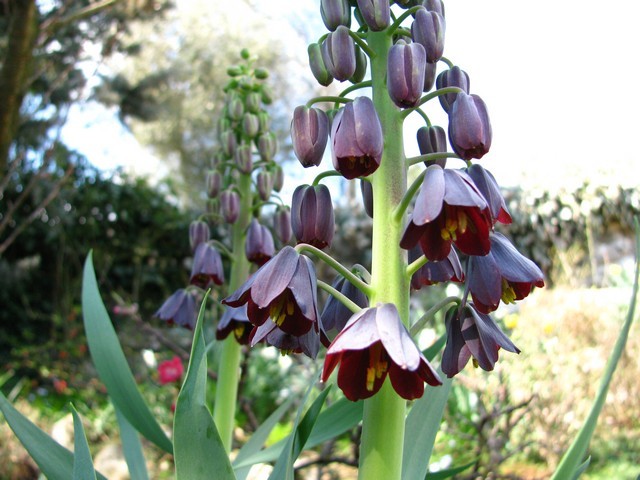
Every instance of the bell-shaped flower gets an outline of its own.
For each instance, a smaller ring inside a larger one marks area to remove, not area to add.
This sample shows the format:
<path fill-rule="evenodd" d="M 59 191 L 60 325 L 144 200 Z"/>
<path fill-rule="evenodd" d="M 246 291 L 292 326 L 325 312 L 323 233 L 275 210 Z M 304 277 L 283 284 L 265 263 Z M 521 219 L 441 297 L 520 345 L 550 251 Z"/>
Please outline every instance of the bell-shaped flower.
<path fill-rule="evenodd" d="M 190 245 L 193 253 L 196 249 L 201 243 L 209 241 L 211 235 L 209 225 L 205 222 L 200 220 L 196 220 L 191 222 L 189 228 L 189 233 Z"/>
<path fill-rule="evenodd" d="M 457 66 L 451 68 L 440 73 L 436 79 L 436 87 L 440 89 L 448 87 L 458 87 L 468 94 L 470 87 L 470 80 L 468 74 Z M 457 93 L 450 93 L 439 96 L 439 100 L 443 109 L 448 113 L 450 110 L 457 97 Z"/>
<path fill-rule="evenodd" d="M 278 238 L 283 244 L 287 244 L 290 240 L 292 235 L 291 222 L 291 213 L 289 207 L 285 206 L 281 206 L 277 208 L 273 218 L 273 228 Z"/>
<path fill-rule="evenodd" d="M 254 218 L 250 223 L 247 233 L 245 244 L 245 251 L 247 259 L 251 262 L 261 266 L 271 259 L 275 253 L 275 248 L 272 234 L 266 226 L 260 224 L 257 219 Z"/>
<path fill-rule="evenodd" d="M 488 203 L 493 223 L 499 222 L 503 224 L 508 224 L 512 223 L 512 219 L 506 205 L 504 198 L 496 181 L 493 175 L 479 164 L 475 164 L 466 169 L 467 173 L 472 179 L 474 183 L 485 199 Z"/>
<path fill-rule="evenodd" d="M 492 138 L 492 130 L 486 106 L 483 100 L 475 94 L 459 93 L 449 112 L 449 140 L 455 153 L 465 160 L 482 158 L 490 149 Z"/>
<path fill-rule="evenodd" d="M 284 332 L 298 337 L 308 332 L 317 321 L 319 315 L 317 309 L 317 283 L 315 269 L 312 262 L 306 257 L 299 254 L 296 250 L 289 246 L 285 246 L 279 253 L 261 267 L 242 285 L 233 293 L 221 302 L 232 307 L 239 307 L 247 303 L 247 314 L 251 323 L 256 326 L 263 325 L 270 316 L 277 326 Z"/>
<path fill-rule="evenodd" d="M 321 45 L 317 43 L 311 43 L 308 47 L 308 51 L 309 65 L 312 73 L 320 85 L 327 86 L 332 83 L 334 78 L 329 72 L 323 58 Z"/>
<path fill-rule="evenodd" d="M 315 186 L 301 185 L 296 188 L 292 196 L 291 223 L 293 233 L 299 243 L 306 243 L 322 249 L 330 245 L 333 238 L 335 226 L 334 213 L 330 192 L 325 185 L 320 184 Z"/>
<path fill-rule="evenodd" d="M 362 17 L 371 31 L 382 31 L 390 25 L 390 5 L 388 0 L 357 0 L 357 5 Z"/>
<path fill-rule="evenodd" d="M 208 288 L 211 284 L 222 285 L 224 282 L 224 272 L 220 254 L 217 249 L 208 243 L 201 243 L 196 249 L 193 261 L 190 279 L 190 284 L 198 286 L 204 289 Z"/>
<path fill-rule="evenodd" d="M 439 61 L 443 54 L 444 50 L 445 22 L 444 18 L 437 11 L 429 11 L 423 8 L 418 10 L 415 15 L 415 18 L 411 26 L 411 34 L 413 41 L 420 44 L 424 47 L 426 54 L 426 61 L 430 63 L 435 63 Z"/>
<path fill-rule="evenodd" d="M 332 156 L 334 168 L 346 178 L 351 179 L 369 175 L 375 172 L 380 164 L 383 151 L 383 140 L 381 124 L 373 103 L 369 97 L 359 97 L 339 110 L 332 123 L 331 132 Z"/>
<path fill-rule="evenodd" d="M 249 339 L 253 326 L 249 321 L 247 314 L 247 306 L 245 304 L 238 308 L 226 307 L 225 311 L 218 322 L 216 330 L 216 340 L 223 340 L 228 337 L 230 333 L 233 333 L 238 343 L 242 345 L 246 345 L 249 343 Z"/>
<path fill-rule="evenodd" d="M 223 217 L 227 223 L 233 224 L 237 219 L 239 215 L 240 205 L 240 198 L 239 194 L 235 190 L 228 189 L 220 193 L 220 205 Z"/>
<path fill-rule="evenodd" d="M 513 303 L 526 297 L 534 287 L 544 287 L 544 275 L 537 265 L 519 252 L 504 235 L 496 232 L 490 235 L 491 248 L 489 253 L 484 256 L 473 256 L 469 257 L 470 271 L 468 278 L 468 286 L 477 310 L 484 313 L 488 313 L 497 309 L 501 300 L 506 304 Z"/>
<path fill-rule="evenodd" d="M 419 243 L 425 256 L 431 261 L 442 261 L 449 255 L 453 243 L 459 250 L 468 255 L 486 255 L 490 249 L 489 232 L 492 226 L 489 210 L 486 202 L 466 173 L 460 170 L 444 169 L 437 165 L 428 167 L 407 226 L 400 243 L 401 247 L 409 250 Z"/>
<path fill-rule="evenodd" d="M 323 22 L 328 30 L 335 31 L 338 26 L 342 25 L 346 27 L 350 27 L 351 21 L 351 8 L 348 0 L 321 0 L 320 5 L 320 10 Z"/>
<path fill-rule="evenodd" d="M 165 321 L 170 324 L 174 324 L 191 329 L 195 328 L 197 318 L 196 303 L 195 297 L 189 290 L 183 289 L 179 289 L 170 296 L 154 314 L 155 317 Z"/>
<path fill-rule="evenodd" d="M 442 153 L 447 152 L 447 144 L 446 133 L 442 127 L 436 125 L 432 126 L 424 126 L 419 128 L 416 135 L 417 137 L 417 141 L 421 155 L 424 155 L 434 153 Z M 445 157 L 441 159 L 426 161 L 424 162 L 427 167 L 433 164 L 436 164 L 444 168 L 447 160 Z"/>
<path fill-rule="evenodd" d="M 450 378 L 454 376 L 464 368 L 470 358 L 474 358 L 474 364 L 487 371 L 492 371 L 499 357 L 498 352 L 500 348 L 515 353 L 521 352 L 499 327 L 490 316 L 476 311 L 473 304 L 469 304 L 461 309 L 457 306 L 451 308 L 445 315 L 445 321 L 447 336 L 447 341 L 443 354 L 441 367 L 443 372 Z"/>
<path fill-rule="evenodd" d="M 389 95 L 393 102 L 400 108 L 404 108 L 415 107 L 420 100 L 423 91 L 426 59 L 424 47 L 418 43 L 406 43 L 400 40 L 389 49 L 387 65 L 387 87 Z"/>
<path fill-rule="evenodd" d="M 353 314 L 343 303 L 331 295 L 329 295 L 321 315 L 321 323 L 324 331 L 336 330 L 339 333 L 344 327 Z M 368 297 L 361 291 L 348 281 L 341 275 L 337 275 L 332 284 L 332 287 L 363 309 L 369 306 Z"/>
<path fill-rule="evenodd" d="M 295 108 L 290 130 L 294 152 L 303 167 L 316 166 L 320 164 L 327 144 L 329 133 L 329 121 L 325 112 L 319 109 L 303 106 L 299 106 Z"/>
<path fill-rule="evenodd" d="M 418 290 L 423 286 L 427 286 L 450 281 L 459 283 L 464 281 L 464 273 L 457 254 L 454 249 L 451 249 L 448 256 L 444 260 L 438 261 L 429 261 L 413 274 L 411 280 L 411 289 Z M 409 251 L 409 261 L 411 262 L 422 256 L 422 252 L 420 248 L 416 246 Z"/>
<path fill-rule="evenodd" d="M 335 31 L 328 34 L 321 47 L 322 58 L 329 74 L 338 81 L 345 81 L 354 75 L 356 69 L 355 44 L 349 33 L 349 29 L 341 24 Z"/>
<path fill-rule="evenodd" d="M 272 319 L 268 319 L 265 323 L 254 328 L 251 333 L 249 340 L 252 347 L 262 341 L 269 345 L 276 347 L 284 354 L 295 353 L 302 353 L 315 360 L 319 349 L 320 344 L 318 332 L 313 328 L 301 335 L 293 335 L 282 330 Z"/>
<path fill-rule="evenodd" d="M 424 382 L 436 387 L 442 383 L 437 373 L 417 347 L 400 318 L 394 304 L 379 304 L 375 307 L 365 309 L 353 315 L 344 328 L 336 337 L 328 348 L 322 374 L 322 380 L 326 381 L 339 363 L 337 384 L 348 399 L 354 401 L 369 398 L 379 391 L 388 374 L 394 390 L 402 397 L 409 400 L 421 397 L 424 392 Z"/>

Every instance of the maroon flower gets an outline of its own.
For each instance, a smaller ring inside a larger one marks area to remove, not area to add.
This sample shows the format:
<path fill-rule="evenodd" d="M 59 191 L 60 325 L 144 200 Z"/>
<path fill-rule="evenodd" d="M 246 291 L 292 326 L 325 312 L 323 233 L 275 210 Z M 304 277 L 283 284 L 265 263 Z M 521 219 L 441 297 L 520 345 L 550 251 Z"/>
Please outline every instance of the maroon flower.
<path fill-rule="evenodd" d="M 190 284 L 198 286 L 204 289 L 208 288 L 211 284 L 222 285 L 224 282 L 224 273 L 220 254 L 214 247 L 207 243 L 201 243 L 196 249 L 193 262 L 190 279 Z"/>
<path fill-rule="evenodd" d="M 458 93 L 457 97 L 449 111 L 449 141 L 455 153 L 465 160 L 480 159 L 489 151 L 492 140 L 492 130 L 486 106 L 483 100 L 475 94 Z"/>
<path fill-rule="evenodd" d="M 393 388 L 402 398 L 413 399 L 421 397 L 424 391 L 424 382 L 434 386 L 442 384 L 438 375 L 417 347 L 406 328 L 402 323 L 395 305 L 379 303 L 377 307 L 365 309 L 351 317 L 345 327 L 328 348 L 321 379 L 325 382 L 339 363 L 338 385 L 349 400 L 355 401 L 373 396 L 381 387 L 388 373 Z"/>
<path fill-rule="evenodd" d="M 273 238 L 269 229 L 265 226 L 260 224 L 257 219 L 253 218 L 248 228 L 245 246 L 245 251 L 247 259 L 251 262 L 261 266 L 271 259 L 275 253 L 275 248 Z"/>
<path fill-rule="evenodd" d="M 447 342 L 444 350 L 441 369 L 450 378 L 454 376 L 464 368 L 472 355 L 474 359 L 474 364 L 487 371 L 492 371 L 499 357 L 498 352 L 500 348 L 515 353 L 521 352 L 502 331 L 490 316 L 477 312 L 472 303 L 460 309 L 456 306 L 451 308 L 445 316 L 445 320 L 447 335 Z"/>
<path fill-rule="evenodd" d="M 247 303 L 247 314 L 250 321 L 253 325 L 259 326 L 264 324 L 270 316 L 275 323 L 283 332 L 296 336 L 303 335 L 309 331 L 318 318 L 317 303 L 317 284 L 315 269 L 312 262 L 289 246 L 285 246 L 279 253 L 261 267 L 242 285 L 232 294 L 221 302 L 232 307 L 239 307 Z"/>
<path fill-rule="evenodd" d="M 233 332 L 234 336 L 239 344 L 244 345 L 249 344 L 249 337 L 253 327 L 249 321 L 247 314 L 247 306 L 245 304 L 238 308 L 226 307 L 225 311 L 218 323 L 216 330 L 216 339 L 221 340 L 227 338 L 229 334 Z"/>
<path fill-rule="evenodd" d="M 333 121 L 331 130 L 332 156 L 334 168 L 346 178 L 351 179 L 372 174 L 379 167 L 383 151 L 383 143 L 382 128 L 372 100 L 367 97 L 359 97 L 339 110 Z"/>
<path fill-rule="evenodd" d="M 456 282 L 464 282 L 464 273 L 457 254 L 454 249 L 451 249 L 448 256 L 444 260 L 438 261 L 429 261 L 413 274 L 411 281 L 411 289 L 418 290 L 423 286 L 427 286 L 449 281 Z M 422 256 L 422 252 L 420 248 L 416 246 L 409 251 L 409 260 L 413 261 Z"/>
<path fill-rule="evenodd" d="M 419 128 L 416 135 L 419 148 L 421 155 L 436 153 L 442 153 L 447 152 L 447 148 L 446 133 L 442 127 L 436 125 L 432 126 L 426 126 Z M 424 162 L 427 167 L 433 164 L 437 164 L 444 168 L 447 160 L 445 157 L 437 160 L 432 160 Z"/>
<path fill-rule="evenodd" d="M 185 289 L 179 289 L 171 295 L 155 313 L 154 316 L 171 324 L 176 324 L 186 328 L 192 329 L 195 327 L 197 316 L 195 299 L 192 293 Z"/>
<path fill-rule="evenodd" d="M 345 305 L 331 295 L 329 295 L 321 315 L 321 323 L 324 330 L 327 331 L 334 329 L 338 332 L 342 331 L 346 324 L 353 314 Z M 341 275 L 337 275 L 332 284 L 332 287 L 362 308 L 368 307 L 369 303 L 367 296 Z"/>
<path fill-rule="evenodd" d="M 465 170 L 472 179 L 474 183 L 487 202 L 492 216 L 493 223 L 499 222 L 503 224 L 508 224 L 512 223 L 512 219 L 506 205 L 504 198 L 496 181 L 493 175 L 479 164 L 475 164 Z"/>
<path fill-rule="evenodd" d="M 296 188 L 292 196 L 291 226 L 298 243 L 306 243 L 322 249 L 330 245 L 334 234 L 335 224 L 333 207 L 329 189 L 321 184 L 316 186 L 301 185 Z"/>
<path fill-rule="evenodd" d="M 402 248 L 411 249 L 419 242 L 423 252 L 430 261 L 440 261 L 446 259 L 453 243 L 464 253 L 470 255 L 486 255 L 490 250 L 489 231 L 492 226 L 488 206 L 468 175 L 460 170 L 443 169 L 437 165 L 431 165 L 427 170 L 411 216 L 400 243 Z"/>
<path fill-rule="evenodd" d="M 158 366 L 159 381 L 162 386 L 169 383 L 178 382 L 181 378 L 184 372 L 184 368 L 181 360 L 178 356 L 174 356 L 171 360 L 161 362 Z"/>
<path fill-rule="evenodd" d="M 282 354 L 297 353 L 303 353 L 309 357 L 315 359 L 319 350 L 320 345 L 318 332 L 313 328 L 304 334 L 300 335 L 293 335 L 285 332 L 269 318 L 265 323 L 254 328 L 251 333 L 249 339 L 252 347 L 262 341 L 281 350 Z"/>
<path fill-rule="evenodd" d="M 476 309 L 481 312 L 488 313 L 497 309 L 501 300 L 507 304 L 523 299 L 530 293 L 534 286 L 539 287 L 544 287 L 544 275 L 534 262 L 520 254 L 504 235 L 496 232 L 490 235 L 491 249 L 487 255 L 478 257 L 474 256 L 469 257 L 470 269 L 468 284 Z"/>

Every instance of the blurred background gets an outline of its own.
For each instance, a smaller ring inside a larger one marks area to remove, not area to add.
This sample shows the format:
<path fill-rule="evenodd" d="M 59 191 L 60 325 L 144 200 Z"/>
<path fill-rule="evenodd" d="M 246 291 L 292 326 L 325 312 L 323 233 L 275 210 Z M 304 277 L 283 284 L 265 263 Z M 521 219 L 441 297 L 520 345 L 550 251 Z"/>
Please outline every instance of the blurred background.
<path fill-rule="evenodd" d="M 295 187 L 332 165 L 328 157 L 318 169 L 302 170 L 292 152 L 288 132 L 292 109 L 315 95 L 338 92 L 338 86 L 318 87 L 308 68 L 306 46 L 325 33 L 317 0 L 212 2 L 201 0 L 3 0 L 0 9 L 0 388 L 23 412 L 62 441 L 69 441 L 67 405 L 71 401 L 91 424 L 87 429 L 97 466 L 110 478 L 120 478 L 116 420 L 86 350 L 80 307 L 81 270 L 87 251 L 93 249 L 100 287 L 143 393 L 163 423 L 170 426 L 177 385 L 161 385 L 156 365 L 177 355 L 186 361 L 190 332 L 169 328 L 151 317 L 167 296 L 187 282 L 189 261 L 188 224 L 205 209 L 204 182 L 229 65 L 239 62 L 239 51 L 246 47 L 269 72 L 274 101 L 270 113 L 279 136 L 279 159 L 287 174 L 282 197 L 287 203 Z M 502 186 L 515 223 L 504 232 L 545 271 L 546 285 L 516 307 L 496 312 L 522 354 L 502 355 L 494 373 L 467 368 L 458 377 L 435 452 L 436 468 L 474 463 L 460 478 L 547 479 L 584 419 L 628 305 L 633 271 L 633 220 L 640 212 L 640 155 L 636 146 L 640 100 L 635 91 L 640 75 L 637 57 L 639 7 L 633 2 L 562 1 L 547 9 L 504 0 L 458 0 L 446 2 L 445 56 L 470 74 L 472 90 L 487 102 L 494 133 L 492 151 L 481 160 Z M 640 339 L 635 325 L 592 444 L 592 464 L 584 478 L 635 479 L 640 473 Z M 311 366 L 267 349 L 253 350 L 241 386 L 239 444 L 286 397 L 305 388 Z M 358 188 L 334 177 L 327 182 L 335 193 L 337 229 L 331 252 L 345 262 L 368 264 L 371 224 L 362 207 Z M 299 478 L 354 478 L 354 431 L 304 458 Z M 35 467 L 4 422 L 0 423 L 0 479 L 38 478 Z M 438 300 L 444 289 L 437 287 L 415 293 L 416 316 Z M 150 448 L 154 478 L 171 478 L 171 460 Z M 408 157 L 418 153 L 414 135 L 420 118 L 408 117 L 404 144 Z M 447 125 L 437 101 L 426 111 L 436 124 Z M 285 436 L 290 426 L 284 422 L 270 441 Z"/>

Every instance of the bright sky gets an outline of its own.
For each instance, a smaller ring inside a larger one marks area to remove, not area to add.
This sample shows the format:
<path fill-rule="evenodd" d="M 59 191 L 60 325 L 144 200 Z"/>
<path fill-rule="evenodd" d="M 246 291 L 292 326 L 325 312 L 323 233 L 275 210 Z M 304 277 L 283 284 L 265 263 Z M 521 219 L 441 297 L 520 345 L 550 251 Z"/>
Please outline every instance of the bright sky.
<path fill-rule="evenodd" d="M 624 0 L 615 0 L 605 3 L 592 0 L 562 0 L 545 4 L 507 0 L 445 0 L 447 25 L 444 55 L 465 70 L 471 77 L 471 92 L 480 95 L 487 104 L 494 134 L 492 149 L 482 160 L 484 166 L 492 171 L 501 184 L 546 187 L 571 186 L 588 178 L 599 183 L 619 183 L 629 186 L 636 186 L 640 177 L 640 154 L 634 142 L 640 138 L 640 98 L 637 92 L 640 81 L 640 29 L 636 26 L 640 13 L 640 3 Z M 157 171 L 157 163 L 114 119 L 114 112 L 74 109 L 63 138 L 101 168 L 110 168 L 116 165 L 149 165 L 148 171 Z M 318 8 L 318 0 L 279 1 L 271 3 L 295 10 L 288 18 L 304 18 L 304 12 Z M 446 125 L 437 100 L 427 111 L 435 122 Z M 310 38 L 316 38 L 325 32 L 320 21 L 308 27 Z M 412 130 L 407 136 L 407 155 L 416 154 Z M 306 59 L 306 44 L 299 44 L 297 51 Z"/>

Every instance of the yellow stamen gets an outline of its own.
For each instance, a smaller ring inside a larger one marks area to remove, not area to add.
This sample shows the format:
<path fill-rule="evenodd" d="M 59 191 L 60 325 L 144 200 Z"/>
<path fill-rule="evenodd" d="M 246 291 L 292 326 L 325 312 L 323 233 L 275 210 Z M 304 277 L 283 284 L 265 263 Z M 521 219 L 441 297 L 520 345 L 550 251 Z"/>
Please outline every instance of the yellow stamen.
<path fill-rule="evenodd" d="M 370 366 L 367 370 L 366 388 L 368 391 L 372 391 L 374 386 L 374 382 L 376 375 L 375 369 L 371 367 Z"/>
<path fill-rule="evenodd" d="M 466 214 L 463 210 L 458 210 L 458 215 L 457 213 L 458 221 L 458 231 L 461 233 L 465 233 L 466 230 L 468 225 L 468 218 Z"/>
<path fill-rule="evenodd" d="M 512 286 L 504 279 L 502 281 L 502 293 L 501 297 L 502 301 L 506 304 L 515 303 L 516 298 L 516 294 Z"/>
<path fill-rule="evenodd" d="M 455 220 L 447 217 L 444 228 L 441 229 L 441 237 L 445 240 L 449 240 L 456 241 L 456 231 L 458 227 L 458 222 Z"/>
<path fill-rule="evenodd" d="M 479 366 L 478 361 L 474 358 L 472 358 L 472 361 L 474 368 L 478 368 Z"/>
<path fill-rule="evenodd" d="M 243 335 L 245 330 L 245 326 L 240 324 L 241 325 L 236 326 L 234 330 L 234 334 L 236 338 L 236 339 L 240 340 L 241 339 Z"/>
<path fill-rule="evenodd" d="M 383 377 L 386 373 L 388 369 L 388 362 L 382 358 L 383 349 L 381 343 L 376 343 L 371 348 L 369 354 L 369 366 L 367 370 L 366 387 L 368 391 L 373 391 L 375 380 Z"/>

